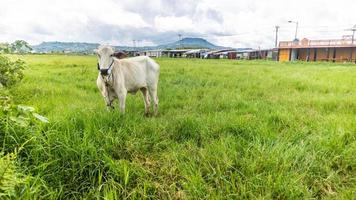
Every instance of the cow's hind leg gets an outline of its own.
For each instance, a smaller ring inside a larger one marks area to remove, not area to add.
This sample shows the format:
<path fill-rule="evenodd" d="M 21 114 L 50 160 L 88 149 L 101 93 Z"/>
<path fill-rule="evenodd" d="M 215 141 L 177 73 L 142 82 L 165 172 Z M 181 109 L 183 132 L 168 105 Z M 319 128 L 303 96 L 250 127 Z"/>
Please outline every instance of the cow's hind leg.
<path fill-rule="evenodd" d="M 157 115 L 158 113 L 158 102 L 157 89 L 157 85 L 154 85 L 154 87 L 150 87 L 148 88 L 149 90 L 150 95 L 153 102 L 154 110 L 154 115 Z"/>
<path fill-rule="evenodd" d="M 145 87 L 140 89 L 143 95 L 143 98 L 145 106 L 145 115 L 147 116 L 149 115 L 150 105 L 150 99 L 148 91 L 149 90 Z"/>

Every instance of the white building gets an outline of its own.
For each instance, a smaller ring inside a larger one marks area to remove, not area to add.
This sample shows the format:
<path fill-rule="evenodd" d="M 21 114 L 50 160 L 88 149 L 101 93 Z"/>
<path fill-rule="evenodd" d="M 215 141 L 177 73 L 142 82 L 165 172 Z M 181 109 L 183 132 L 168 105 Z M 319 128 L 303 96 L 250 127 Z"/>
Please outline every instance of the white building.
<path fill-rule="evenodd" d="M 147 50 L 149 51 L 145 51 L 138 53 L 142 56 L 157 57 L 162 57 L 162 50 Z"/>

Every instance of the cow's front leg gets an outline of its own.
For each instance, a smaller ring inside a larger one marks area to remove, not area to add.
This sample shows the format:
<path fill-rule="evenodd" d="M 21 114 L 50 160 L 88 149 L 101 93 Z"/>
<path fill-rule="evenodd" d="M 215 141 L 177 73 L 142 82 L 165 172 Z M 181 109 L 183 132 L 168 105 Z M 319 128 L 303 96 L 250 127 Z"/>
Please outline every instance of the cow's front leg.
<path fill-rule="evenodd" d="M 102 94 L 104 98 L 104 100 L 106 104 L 108 110 L 110 110 L 114 109 L 114 106 L 112 104 L 114 100 L 113 96 L 108 94 L 107 88 L 105 88 L 102 92 Z"/>
<path fill-rule="evenodd" d="M 113 102 L 113 98 L 107 97 L 105 98 L 107 109 L 109 110 L 113 110 L 114 109 Z"/>
<path fill-rule="evenodd" d="M 127 93 L 127 92 L 125 89 L 124 91 L 120 91 L 117 96 L 118 96 L 119 102 L 120 111 L 121 113 L 125 113 L 125 104 Z"/>

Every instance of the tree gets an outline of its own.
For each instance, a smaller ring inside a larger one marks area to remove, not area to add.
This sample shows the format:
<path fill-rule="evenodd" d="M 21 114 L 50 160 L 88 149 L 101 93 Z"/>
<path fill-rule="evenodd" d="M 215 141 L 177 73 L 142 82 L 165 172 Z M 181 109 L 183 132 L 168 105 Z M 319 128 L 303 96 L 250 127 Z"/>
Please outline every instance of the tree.
<path fill-rule="evenodd" d="M 22 40 L 17 40 L 10 45 L 11 49 L 12 52 L 15 53 L 27 53 L 31 51 L 32 49 L 31 47 L 26 41 Z"/>
<path fill-rule="evenodd" d="M 5 54 L 11 53 L 11 51 L 10 44 L 6 43 L 0 43 L 0 53 L 7 53 Z"/>

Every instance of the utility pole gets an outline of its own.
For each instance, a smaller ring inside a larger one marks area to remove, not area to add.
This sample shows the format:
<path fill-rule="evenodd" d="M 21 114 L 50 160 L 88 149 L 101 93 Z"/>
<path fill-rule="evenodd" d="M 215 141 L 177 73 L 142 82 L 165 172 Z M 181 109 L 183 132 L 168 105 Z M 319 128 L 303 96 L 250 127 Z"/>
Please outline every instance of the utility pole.
<path fill-rule="evenodd" d="M 133 44 L 133 56 L 136 56 L 136 51 L 135 53 L 136 49 L 135 47 L 136 45 L 136 40 L 132 40 Z"/>
<path fill-rule="evenodd" d="M 275 30 L 276 28 L 275 33 L 275 48 L 278 48 L 278 33 L 280 26 L 275 26 Z M 278 59 L 279 55 L 279 49 L 277 49 L 277 55 L 275 55 L 276 57 L 276 61 L 278 61 L 279 57 Z M 275 53 L 274 50 L 273 53 Z M 272 56 L 273 58 L 273 55 Z"/>
<path fill-rule="evenodd" d="M 288 23 L 295 23 L 296 25 L 295 36 L 295 40 L 297 40 L 298 27 L 299 25 L 298 21 L 288 21 Z"/>
<path fill-rule="evenodd" d="M 258 50 L 259 48 L 259 53 L 257 57 L 257 59 L 262 59 L 261 49 L 259 45 Z"/>
<path fill-rule="evenodd" d="M 275 26 L 276 31 L 275 32 L 275 46 L 277 49 L 278 43 L 278 31 L 280 27 L 279 26 Z"/>
<path fill-rule="evenodd" d="M 351 62 L 352 62 L 353 55 L 353 51 L 354 47 L 353 48 L 354 44 L 354 40 L 356 28 L 354 27 L 352 30 L 353 34 L 352 35 L 352 40 L 351 47 L 352 45 L 351 50 L 351 56 L 350 54 Z"/>
<path fill-rule="evenodd" d="M 352 31 L 351 47 L 350 56 L 350 62 L 352 62 L 353 55 L 354 45 L 354 41 L 356 29 L 356 25 L 355 25 L 350 29 L 348 30 L 351 31 Z M 356 63 L 356 60 L 355 61 Z"/>
<path fill-rule="evenodd" d="M 179 40 L 179 45 L 181 49 L 182 47 L 182 40 L 181 42 L 182 38 L 182 34 L 178 34 Z"/>
<path fill-rule="evenodd" d="M 132 40 L 133 44 L 133 48 L 135 49 L 136 44 L 136 40 Z"/>

